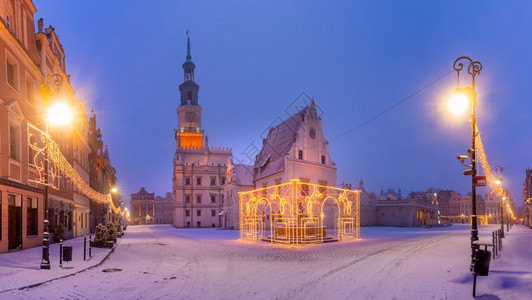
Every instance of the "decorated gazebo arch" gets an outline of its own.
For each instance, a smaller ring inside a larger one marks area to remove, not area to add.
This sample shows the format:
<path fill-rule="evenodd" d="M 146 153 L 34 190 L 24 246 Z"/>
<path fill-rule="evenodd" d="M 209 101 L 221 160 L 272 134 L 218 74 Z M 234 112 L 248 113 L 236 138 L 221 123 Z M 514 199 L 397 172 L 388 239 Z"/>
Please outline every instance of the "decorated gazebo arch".
<path fill-rule="evenodd" d="M 323 243 L 324 241 L 337 239 L 342 240 L 360 238 L 360 191 L 349 190 L 291 180 L 287 183 L 239 193 L 240 203 L 240 239 L 245 240 L 265 240 L 273 242 L 292 244 L 313 243 Z M 327 236 L 327 228 L 333 236 Z"/>

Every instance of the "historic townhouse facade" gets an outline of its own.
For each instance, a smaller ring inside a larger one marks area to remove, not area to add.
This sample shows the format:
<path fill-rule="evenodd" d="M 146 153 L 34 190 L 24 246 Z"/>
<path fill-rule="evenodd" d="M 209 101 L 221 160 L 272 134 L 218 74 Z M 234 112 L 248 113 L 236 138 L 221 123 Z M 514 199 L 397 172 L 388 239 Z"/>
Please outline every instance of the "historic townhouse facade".
<path fill-rule="evenodd" d="M 42 187 L 29 182 L 35 172 L 29 165 L 27 127 L 28 123 L 37 124 L 40 120 L 36 117 L 42 110 L 37 91 L 38 86 L 44 79 L 40 66 L 42 57 L 37 48 L 34 32 L 34 21 L 33 16 L 36 10 L 32 1 L 4 1 L 0 7 L 0 252 L 6 252 L 10 250 L 23 249 L 37 246 L 42 243 L 43 213 L 43 202 Z"/>
<path fill-rule="evenodd" d="M 36 31 L 34 16 L 36 9 L 31 0 L 2 0 L 0 7 L 0 252 L 34 247 L 42 244 L 43 220 L 45 216 L 43 197 L 44 186 L 35 182 L 39 175 L 38 169 L 34 166 L 42 160 L 34 159 L 39 153 L 29 147 L 29 143 L 41 146 L 39 131 L 46 131 L 44 95 L 48 96 L 48 106 L 61 97 L 72 109 L 74 114 L 74 123 L 64 127 L 48 126 L 48 131 L 64 156 L 84 181 L 89 182 L 91 178 L 90 160 L 89 154 L 93 152 L 89 134 L 89 126 L 84 104 L 76 98 L 74 90 L 71 85 L 65 64 L 65 54 L 55 29 L 51 26 L 45 28 L 43 19 L 38 20 Z M 64 228 L 64 239 L 89 233 L 90 200 L 75 189 L 70 179 L 59 172 L 55 179 L 49 178 L 54 187 L 49 188 L 47 218 L 50 222 L 49 231 L 53 242 L 55 229 L 62 224 Z M 111 184 L 115 184 L 114 170 L 109 163 L 104 164 L 110 179 Z M 40 86 L 49 79 L 47 92 L 40 94 Z M 57 73 L 63 81 L 57 83 L 58 76 L 49 77 Z M 117 203 L 121 201 L 116 195 Z"/>
<path fill-rule="evenodd" d="M 198 98 L 199 85 L 195 81 L 194 77 L 195 65 L 191 60 L 190 47 L 190 40 L 187 38 L 187 52 L 186 61 L 183 65 L 184 75 L 184 82 L 179 86 L 180 94 L 180 104 L 177 110 L 178 118 L 178 128 L 175 133 L 176 149 L 173 164 L 172 190 L 174 207 L 173 225 L 179 228 L 222 227 L 223 191 L 227 167 L 227 162 L 232 153 L 232 149 L 209 146 L 208 141 L 201 126 L 201 119 L 202 109 L 199 105 Z"/>
<path fill-rule="evenodd" d="M 131 194 L 130 202 L 131 210 L 131 224 L 135 225 L 140 224 L 173 224 L 173 200 L 172 193 L 166 193 L 165 197 L 159 196 L 155 196 L 155 194 L 147 192 L 145 188 L 142 186 L 138 193 L 134 194 Z"/>
<path fill-rule="evenodd" d="M 523 190 L 523 224 L 532 228 L 532 169 L 526 169 L 525 172 L 525 180 Z"/>

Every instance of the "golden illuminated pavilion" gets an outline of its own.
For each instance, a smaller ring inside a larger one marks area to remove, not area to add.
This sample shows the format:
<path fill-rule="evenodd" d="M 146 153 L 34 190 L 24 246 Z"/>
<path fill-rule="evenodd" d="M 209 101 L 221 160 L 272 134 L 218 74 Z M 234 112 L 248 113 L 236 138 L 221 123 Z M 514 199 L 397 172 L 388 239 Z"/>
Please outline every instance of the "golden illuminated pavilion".
<path fill-rule="evenodd" d="M 303 183 L 298 180 L 292 180 L 287 183 L 239 193 L 240 203 L 240 240 L 265 240 L 273 242 L 290 244 L 321 243 L 327 240 L 336 240 L 356 239 L 360 238 L 360 190 L 355 191 L 308 183 Z"/>

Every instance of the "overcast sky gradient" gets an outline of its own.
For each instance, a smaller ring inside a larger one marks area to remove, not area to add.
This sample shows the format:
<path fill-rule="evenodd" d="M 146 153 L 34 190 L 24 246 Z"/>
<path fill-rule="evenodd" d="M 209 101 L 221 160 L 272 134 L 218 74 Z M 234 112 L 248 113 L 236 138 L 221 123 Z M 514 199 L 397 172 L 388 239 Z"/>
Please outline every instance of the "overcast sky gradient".
<path fill-rule="evenodd" d="M 172 163 L 175 146 L 173 130 L 177 128 L 178 87 L 183 79 L 182 65 L 186 55 L 186 30 L 190 30 L 193 61 L 196 65 L 196 82 L 200 85 L 199 102 L 203 109 L 202 123 L 210 145 L 232 147 L 234 156 L 242 161 L 252 163 L 243 153 L 251 143 L 261 146 L 261 133 L 278 118 L 285 119 L 287 108 L 302 91 L 315 99 L 322 112 L 323 125 L 338 172 L 337 181 L 357 183 L 363 178 L 367 190 L 379 194 L 383 188 L 401 188 L 404 196 L 412 190 L 425 190 L 429 187 L 458 190 L 463 195 L 470 190 L 470 178 L 461 175 L 463 168 L 455 158 L 470 146 L 470 129 L 467 116 L 454 117 L 441 108 L 442 101 L 448 97 L 456 86 L 456 74 L 451 72 L 454 59 L 465 55 L 481 62 L 484 67 L 477 78 L 478 104 L 478 123 L 490 164 L 505 166 L 505 183 L 518 205 L 522 205 L 522 187 L 526 168 L 532 167 L 531 151 L 532 73 L 532 1 L 323 1 L 52 1 L 34 0 L 38 10 L 35 20 L 44 17 L 45 27 L 54 26 L 66 53 L 67 69 L 79 99 L 85 100 L 88 111 L 94 109 L 118 177 L 125 202 L 143 186 L 159 195 L 171 191 Z M 447 73 L 442 79 L 430 85 L 400 105 L 361 127 L 363 123 Z M 488 188 L 479 188 L 478 193 L 486 193 Z"/>

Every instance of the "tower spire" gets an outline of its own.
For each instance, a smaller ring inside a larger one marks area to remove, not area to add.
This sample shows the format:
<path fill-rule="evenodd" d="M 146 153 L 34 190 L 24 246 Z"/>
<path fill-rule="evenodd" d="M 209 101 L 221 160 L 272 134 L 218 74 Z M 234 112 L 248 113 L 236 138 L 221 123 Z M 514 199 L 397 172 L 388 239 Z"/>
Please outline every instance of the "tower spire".
<path fill-rule="evenodd" d="M 187 62 L 191 62 L 190 46 L 189 31 L 189 30 L 186 31 L 187 37 L 187 53 L 186 60 Z"/>

